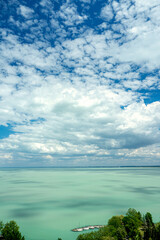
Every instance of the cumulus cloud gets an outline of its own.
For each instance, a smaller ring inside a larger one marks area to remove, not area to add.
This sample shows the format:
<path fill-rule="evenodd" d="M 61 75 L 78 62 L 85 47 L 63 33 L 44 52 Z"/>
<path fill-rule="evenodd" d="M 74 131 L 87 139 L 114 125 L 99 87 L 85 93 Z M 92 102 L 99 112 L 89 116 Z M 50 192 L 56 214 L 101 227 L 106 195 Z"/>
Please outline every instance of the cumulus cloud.
<path fill-rule="evenodd" d="M 14 12 L 12 7 L 12 16 L 8 16 L 9 21 L 8 26 L 2 29 L 2 39 L 0 49 L 0 63 L 2 67 L 0 73 L 0 126 L 10 124 L 12 131 L 9 136 L 0 140 L 0 164 L 8 166 L 46 166 L 53 165 L 57 166 L 72 165 L 133 165 L 135 160 L 135 165 L 142 164 L 146 165 L 159 164 L 160 158 L 158 151 L 160 135 L 159 117 L 160 105 L 159 99 L 151 98 L 153 92 L 159 89 L 159 38 L 159 19 L 158 14 L 159 6 L 157 1 L 134 1 L 134 3 L 126 1 L 110 1 L 107 5 L 103 3 L 94 19 L 89 9 L 81 12 L 81 5 L 68 1 L 61 4 L 57 2 L 53 3 L 48 0 L 42 0 L 38 6 L 34 4 L 29 6 L 25 2 Z M 21 21 L 20 15 L 26 19 L 25 23 Z M 86 2 L 92 7 L 90 1 Z"/>

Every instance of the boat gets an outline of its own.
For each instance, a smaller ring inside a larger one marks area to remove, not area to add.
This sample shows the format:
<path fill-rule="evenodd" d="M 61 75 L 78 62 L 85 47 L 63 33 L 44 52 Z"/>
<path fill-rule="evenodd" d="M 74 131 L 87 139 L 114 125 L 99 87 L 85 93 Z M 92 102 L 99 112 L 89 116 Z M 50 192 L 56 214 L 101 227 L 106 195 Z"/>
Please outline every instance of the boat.
<path fill-rule="evenodd" d="M 96 228 L 97 229 L 104 227 L 104 225 L 90 225 L 92 226 L 87 226 L 73 229 L 71 231 L 75 232 L 79 232 L 87 230 L 94 229 Z"/>

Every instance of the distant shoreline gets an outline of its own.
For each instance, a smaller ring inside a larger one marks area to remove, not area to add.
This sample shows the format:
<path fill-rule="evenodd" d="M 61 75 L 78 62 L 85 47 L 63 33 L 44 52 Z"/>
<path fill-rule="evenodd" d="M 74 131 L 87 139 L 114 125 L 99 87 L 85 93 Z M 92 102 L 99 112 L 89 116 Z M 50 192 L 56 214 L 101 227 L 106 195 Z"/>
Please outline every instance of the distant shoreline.
<path fill-rule="evenodd" d="M 16 166 L 18 167 L 13 166 L 9 167 L 10 166 L 4 167 L 6 166 L 2 167 L 1 165 L 0 169 L 9 168 L 9 169 L 12 168 L 27 168 L 31 169 L 38 168 L 43 169 L 43 168 L 47 169 L 52 168 L 59 168 L 57 169 L 66 168 L 85 168 L 83 169 L 88 168 L 159 168 L 160 166 L 160 165 L 155 165 L 141 166 L 137 165 L 139 166 L 47 166 L 49 167 L 41 166 L 32 166 L 34 167 L 28 166 Z"/>

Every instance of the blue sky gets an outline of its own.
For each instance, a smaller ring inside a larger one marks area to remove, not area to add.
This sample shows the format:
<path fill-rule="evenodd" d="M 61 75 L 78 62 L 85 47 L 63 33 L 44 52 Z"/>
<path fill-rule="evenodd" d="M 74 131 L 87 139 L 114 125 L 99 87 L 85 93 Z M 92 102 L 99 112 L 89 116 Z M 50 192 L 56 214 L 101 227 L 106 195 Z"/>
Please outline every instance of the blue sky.
<path fill-rule="evenodd" d="M 116 1 L 90 0 L 61 1 L 41 0 L 12 0 L 8 1 L 2 0 L 0 4 L 0 85 L 0 166 L 98 166 L 143 165 L 160 165 L 160 159 L 160 32 L 160 5 L 159 0 L 135 0 L 131 1 L 123 0 Z"/>

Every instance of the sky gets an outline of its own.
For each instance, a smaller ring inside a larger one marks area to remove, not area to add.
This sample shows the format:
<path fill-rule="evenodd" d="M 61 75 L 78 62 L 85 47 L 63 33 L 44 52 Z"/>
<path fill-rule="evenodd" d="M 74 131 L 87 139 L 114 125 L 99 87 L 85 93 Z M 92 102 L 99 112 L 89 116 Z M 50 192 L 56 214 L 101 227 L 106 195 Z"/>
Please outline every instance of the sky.
<path fill-rule="evenodd" d="M 160 39 L 160 0 L 112 0 L 108 1 L 100 0 L 0 0 L 0 167 L 38 167 L 61 166 L 125 166 L 160 165 Z"/>

